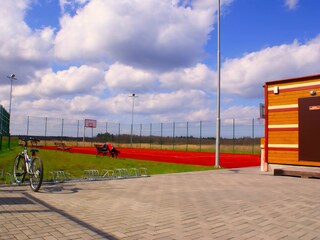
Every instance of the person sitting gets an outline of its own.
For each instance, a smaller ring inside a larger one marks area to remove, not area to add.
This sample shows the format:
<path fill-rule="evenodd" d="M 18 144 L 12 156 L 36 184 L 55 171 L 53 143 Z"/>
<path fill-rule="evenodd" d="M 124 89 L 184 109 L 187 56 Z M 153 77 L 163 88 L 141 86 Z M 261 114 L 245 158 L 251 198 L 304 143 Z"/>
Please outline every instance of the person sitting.
<path fill-rule="evenodd" d="M 117 157 L 120 152 L 120 151 L 115 148 L 111 143 L 106 143 L 103 145 L 103 149 L 104 147 L 107 151 L 108 150 L 112 157 L 116 156 Z"/>

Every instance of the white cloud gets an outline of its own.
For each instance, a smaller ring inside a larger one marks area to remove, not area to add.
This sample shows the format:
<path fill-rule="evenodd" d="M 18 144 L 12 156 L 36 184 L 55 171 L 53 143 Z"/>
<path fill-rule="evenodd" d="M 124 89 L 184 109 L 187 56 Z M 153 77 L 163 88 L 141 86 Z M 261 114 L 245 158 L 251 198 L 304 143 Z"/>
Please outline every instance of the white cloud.
<path fill-rule="evenodd" d="M 14 72 L 19 80 L 18 84 L 26 82 L 34 75 L 34 71 L 39 68 L 47 67 L 49 63 L 54 35 L 53 30 L 49 27 L 42 29 L 34 30 L 30 29 L 24 21 L 24 17 L 31 1 L 25 0 L 18 1 L 4 0 L 0 2 L 0 15 L 3 16 L 0 23 L 0 33 L 1 31 L 0 40 L 0 75 L 4 76 Z"/>
<path fill-rule="evenodd" d="M 23 98 L 27 96 L 30 98 L 50 98 L 60 96 L 58 97 L 75 96 L 80 94 L 84 94 L 91 93 L 91 94 L 98 93 L 104 89 L 103 80 L 104 72 L 96 68 L 84 65 L 80 67 L 71 67 L 66 70 L 54 72 L 50 69 L 43 70 L 35 72 L 35 78 L 26 85 L 15 86 L 13 94 L 17 97 Z"/>
<path fill-rule="evenodd" d="M 221 117 L 225 120 L 225 123 L 230 123 L 232 120 L 233 119 L 245 118 L 246 120 L 244 121 L 250 120 L 253 118 L 257 118 L 258 115 L 259 117 L 259 111 L 258 107 L 250 106 L 245 106 L 235 105 L 223 110 L 221 113 Z"/>
<path fill-rule="evenodd" d="M 295 9 L 298 5 L 299 1 L 300 0 L 285 0 L 285 4 L 288 9 L 291 10 Z"/>
<path fill-rule="evenodd" d="M 201 9 L 204 10 L 212 8 L 210 9 L 218 9 L 218 1 L 216 0 L 194 0 L 196 1 L 192 1 L 192 6 L 197 9 Z M 221 7 L 231 4 L 234 0 L 221 0 L 220 3 Z"/>
<path fill-rule="evenodd" d="M 82 7 L 91 0 L 59 0 L 60 6 L 61 11 L 63 14 L 70 9 L 70 10 L 75 11 L 77 8 Z"/>
<path fill-rule="evenodd" d="M 136 104 L 136 111 L 140 113 L 140 115 L 147 115 L 152 116 L 153 120 L 158 122 L 161 121 L 173 121 L 177 119 L 194 120 L 202 120 L 197 117 L 204 116 L 201 111 L 209 109 L 211 102 L 207 95 L 203 91 L 197 90 L 180 90 L 173 92 L 168 93 L 152 94 L 147 94 L 143 95 L 137 99 Z"/>
<path fill-rule="evenodd" d="M 137 93 L 144 92 L 151 90 L 156 87 L 156 80 L 153 74 L 143 70 L 135 69 L 131 66 L 124 65 L 122 64 L 116 63 L 111 65 L 105 75 L 105 80 L 106 84 L 111 92 L 118 91 L 133 93 L 133 92 Z"/>
<path fill-rule="evenodd" d="M 185 8 L 174 6 L 170 0 L 157 1 L 153 0 L 137 1 L 114 1 L 92 0 L 83 8 L 78 10 L 76 16 L 65 15 L 61 20 L 61 29 L 57 34 L 55 41 L 55 56 L 64 61 L 76 60 L 81 62 L 85 60 L 96 61 L 117 61 L 123 64 L 129 65 L 140 68 L 167 69 L 195 64 L 203 55 L 203 47 L 207 40 L 208 34 L 212 28 L 214 14 L 212 9 L 197 9 Z"/>
<path fill-rule="evenodd" d="M 291 44 L 287 44 L 266 48 L 260 51 L 247 54 L 242 57 L 237 59 L 229 59 L 224 62 L 222 69 L 222 87 L 225 92 L 248 98 L 253 98 L 258 97 L 262 98 L 263 94 L 263 86 L 265 82 L 304 75 L 318 74 L 320 71 L 320 35 L 318 37 L 304 44 L 299 44 L 296 40 Z"/>
<path fill-rule="evenodd" d="M 89 117 L 127 123 L 131 120 L 132 99 L 128 94 L 135 93 L 139 94 L 135 104 L 135 122 L 160 122 L 213 120 L 215 116 L 214 91 L 216 75 L 208 66 L 201 62 L 204 56 L 204 48 L 215 21 L 217 5 L 217 0 L 122 0 L 116 1 L 94 0 L 59 0 L 63 16 L 60 18 L 61 27 L 56 33 L 50 28 L 33 30 L 24 21 L 25 14 L 34 0 L 1 0 L 0 5 L 0 15 L 5 16 L 0 23 L 0 75 L 5 76 L 15 72 L 19 80 L 14 84 L 13 95 L 14 112 L 30 109 L 28 113 L 37 116 L 60 117 L 78 119 Z M 223 63 L 222 74 L 223 109 L 221 118 L 250 118 L 258 116 L 258 107 L 252 106 L 251 99 L 247 100 L 248 106 L 242 100 L 246 98 L 263 98 L 263 82 L 278 79 L 320 73 L 320 36 L 304 44 L 296 42 L 271 47 L 247 54 L 240 58 L 228 59 Z M 3 85 L 0 89 L 1 104 L 8 106 L 10 82 L 0 81 Z M 297 7 L 298 1 L 285 1 L 289 10 Z M 222 0 L 221 4 L 225 6 L 234 0 Z"/>
<path fill-rule="evenodd" d="M 212 72 L 207 65 L 198 63 L 196 66 L 190 68 L 176 69 L 173 71 L 165 73 L 160 75 L 160 80 L 162 88 L 171 89 L 200 89 L 213 90 L 214 76 L 213 70 Z"/>

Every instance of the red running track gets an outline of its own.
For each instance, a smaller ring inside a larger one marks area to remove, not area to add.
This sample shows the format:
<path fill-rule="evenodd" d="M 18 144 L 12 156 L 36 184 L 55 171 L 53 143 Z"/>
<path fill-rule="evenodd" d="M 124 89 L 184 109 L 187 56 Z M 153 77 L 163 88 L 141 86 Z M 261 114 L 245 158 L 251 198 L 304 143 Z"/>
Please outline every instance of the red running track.
<path fill-rule="evenodd" d="M 215 154 L 206 152 L 190 152 L 167 150 L 159 150 L 143 149 L 123 148 L 119 148 L 120 152 L 119 157 L 123 158 L 127 158 L 139 160 L 144 160 L 151 161 L 172 163 L 197 165 L 206 166 L 214 166 L 215 162 Z M 237 168 L 255 166 L 260 166 L 260 155 L 254 154 L 233 154 L 221 153 L 220 158 L 220 166 L 224 168 Z M 85 154 L 96 154 L 96 148 L 92 147 L 73 147 L 68 151 L 71 152 Z M 43 148 L 52 150 L 57 149 L 54 147 L 43 147 Z"/>

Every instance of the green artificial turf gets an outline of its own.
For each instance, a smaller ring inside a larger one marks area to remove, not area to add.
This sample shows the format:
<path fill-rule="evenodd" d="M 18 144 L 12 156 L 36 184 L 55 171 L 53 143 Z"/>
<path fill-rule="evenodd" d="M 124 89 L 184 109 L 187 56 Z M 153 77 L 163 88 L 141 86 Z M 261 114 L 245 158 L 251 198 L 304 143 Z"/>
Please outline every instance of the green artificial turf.
<path fill-rule="evenodd" d="M 38 156 L 42 159 L 44 168 L 44 179 L 49 181 L 51 176 L 49 172 L 61 170 L 67 173 L 69 173 L 76 178 L 81 178 L 83 174 L 84 170 L 90 170 L 94 169 L 100 171 L 104 169 L 112 170 L 118 168 L 124 168 L 128 169 L 133 168 L 147 168 L 150 175 L 157 174 L 175 173 L 208 170 L 212 170 L 215 168 L 213 167 L 178 164 L 159 162 L 148 161 L 119 158 L 114 158 L 99 156 L 84 154 L 73 153 L 51 150 L 44 150 L 40 149 Z M 19 146 L 12 146 L 11 150 L 6 150 L 0 151 L 0 182 L 5 182 L 9 175 L 7 173 L 13 174 L 13 164 L 15 156 L 24 149 Z"/>

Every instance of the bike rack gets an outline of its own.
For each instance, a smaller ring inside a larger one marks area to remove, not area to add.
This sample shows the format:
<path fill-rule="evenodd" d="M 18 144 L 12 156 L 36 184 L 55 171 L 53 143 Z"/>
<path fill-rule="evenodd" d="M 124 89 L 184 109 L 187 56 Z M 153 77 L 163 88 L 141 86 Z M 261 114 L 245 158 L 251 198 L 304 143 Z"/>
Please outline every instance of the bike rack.
<path fill-rule="evenodd" d="M 140 168 L 140 176 L 143 177 L 150 177 L 150 175 L 147 168 Z"/>
<path fill-rule="evenodd" d="M 7 184 L 7 176 L 9 176 L 9 184 L 13 184 L 13 175 L 11 173 L 7 172 L 6 175 L 5 180 L 5 184 Z"/>
<path fill-rule="evenodd" d="M 68 179 L 66 175 L 67 175 L 64 171 L 60 170 L 58 171 L 50 171 L 49 173 L 51 176 L 51 181 L 55 182 L 60 183 L 67 181 Z"/>
<path fill-rule="evenodd" d="M 126 178 L 127 177 L 126 170 L 123 169 L 125 168 L 117 168 L 114 170 L 115 174 L 115 178 L 120 179 Z"/>
<path fill-rule="evenodd" d="M 117 168 L 115 169 L 103 169 L 100 173 L 99 170 L 93 169 L 84 170 L 81 178 L 79 179 L 76 178 L 69 173 L 62 170 L 50 171 L 48 172 L 49 178 L 49 182 L 57 183 L 61 183 L 70 181 L 74 181 L 89 180 L 89 181 L 100 180 L 124 179 L 144 177 L 150 177 L 149 173 L 147 168 Z M 23 183 L 18 184 L 14 182 L 13 174 L 6 172 L 5 175 L 5 184 L 23 185 Z"/>
<path fill-rule="evenodd" d="M 140 177 L 139 172 L 137 168 L 130 168 L 128 171 L 130 177 L 139 177 L 139 175 Z"/>
<path fill-rule="evenodd" d="M 94 169 L 89 169 L 91 170 L 84 170 L 83 174 L 82 179 L 92 180 L 96 180 L 100 178 L 100 176 L 99 171 Z"/>
<path fill-rule="evenodd" d="M 102 178 L 111 179 L 115 178 L 115 174 L 114 170 L 103 169 L 101 172 L 101 176 Z"/>

